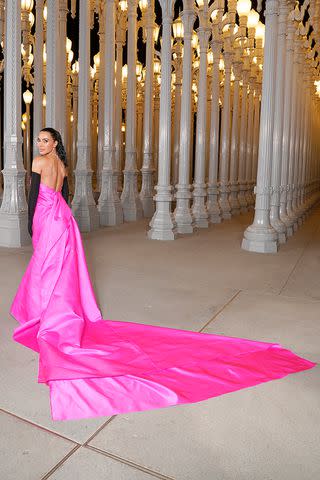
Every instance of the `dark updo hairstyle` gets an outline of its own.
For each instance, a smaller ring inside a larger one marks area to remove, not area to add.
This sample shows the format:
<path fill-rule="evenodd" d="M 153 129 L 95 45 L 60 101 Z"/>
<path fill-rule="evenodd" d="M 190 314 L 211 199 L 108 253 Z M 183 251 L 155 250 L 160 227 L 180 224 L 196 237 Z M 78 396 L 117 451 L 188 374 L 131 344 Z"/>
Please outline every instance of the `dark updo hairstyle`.
<path fill-rule="evenodd" d="M 58 156 L 63 162 L 66 167 L 68 166 L 67 163 L 66 152 L 63 144 L 61 135 L 58 131 L 53 128 L 49 127 L 46 127 L 40 130 L 43 132 L 49 132 L 54 141 L 57 141 L 56 150 L 56 152 Z"/>

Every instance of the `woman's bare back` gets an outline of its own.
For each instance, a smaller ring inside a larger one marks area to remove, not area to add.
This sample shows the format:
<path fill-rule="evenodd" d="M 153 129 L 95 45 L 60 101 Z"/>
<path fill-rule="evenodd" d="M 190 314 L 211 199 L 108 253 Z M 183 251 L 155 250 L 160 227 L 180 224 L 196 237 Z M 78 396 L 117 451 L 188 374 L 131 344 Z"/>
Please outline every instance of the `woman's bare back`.
<path fill-rule="evenodd" d="M 65 166 L 61 159 L 55 154 L 51 155 L 45 155 L 35 158 L 33 162 L 34 162 L 36 168 L 32 170 L 34 170 L 41 174 L 41 182 L 51 188 L 57 191 L 61 191 L 63 183 L 64 177 L 67 176 L 67 171 Z"/>

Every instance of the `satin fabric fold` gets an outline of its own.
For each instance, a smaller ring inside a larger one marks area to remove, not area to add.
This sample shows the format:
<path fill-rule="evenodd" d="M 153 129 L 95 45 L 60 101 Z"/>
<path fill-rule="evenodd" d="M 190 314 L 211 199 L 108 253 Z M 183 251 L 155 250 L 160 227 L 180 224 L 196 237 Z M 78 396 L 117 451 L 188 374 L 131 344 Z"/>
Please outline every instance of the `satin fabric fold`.
<path fill-rule="evenodd" d="M 315 364 L 298 356 L 276 344 L 147 325 L 103 319 L 97 304 L 88 271 L 80 233 L 71 211 L 60 193 L 41 183 L 33 221 L 33 254 L 11 306 L 10 312 L 20 325 L 15 331 L 13 338 L 23 345 L 39 352 L 39 368 L 38 381 L 50 386 L 51 413 L 54 420 L 77 419 L 159 408 L 180 404 L 196 402 L 282 377 L 288 374 L 312 368 Z"/>

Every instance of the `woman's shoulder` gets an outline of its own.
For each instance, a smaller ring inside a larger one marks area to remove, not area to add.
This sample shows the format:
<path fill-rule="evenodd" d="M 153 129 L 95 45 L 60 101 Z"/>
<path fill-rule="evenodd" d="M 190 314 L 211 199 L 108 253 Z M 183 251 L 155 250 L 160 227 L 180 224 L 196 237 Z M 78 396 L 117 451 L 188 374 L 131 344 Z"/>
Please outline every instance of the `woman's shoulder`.
<path fill-rule="evenodd" d="M 42 156 L 37 156 L 33 158 L 32 165 L 32 171 L 33 171 L 40 174 L 42 170 L 44 161 Z"/>

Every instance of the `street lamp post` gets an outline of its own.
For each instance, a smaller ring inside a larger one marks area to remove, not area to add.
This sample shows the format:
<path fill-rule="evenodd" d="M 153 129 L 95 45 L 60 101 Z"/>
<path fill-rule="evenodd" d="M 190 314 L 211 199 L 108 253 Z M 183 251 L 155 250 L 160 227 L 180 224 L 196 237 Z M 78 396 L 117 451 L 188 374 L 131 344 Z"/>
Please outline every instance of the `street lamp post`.
<path fill-rule="evenodd" d="M 155 198 L 156 204 L 156 210 L 150 224 L 150 229 L 148 233 L 148 238 L 156 240 L 174 240 L 177 234 L 175 221 L 171 212 L 172 192 L 172 188 L 170 184 L 171 150 L 171 34 L 174 0 L 160 0 L 163 22 L 162 48 L 161 55 L 161 79 L 160 102 L 159 125 L 159 153 L 158 176 L 158 181 Z"/>
<path fill-rule="evenodd" d="M 7 29 L 5 55 L 4 86 L 4 110 L 6 114 L 4 118 L 4 168 L 2 172 L 4 179 L 4 189 L 3 198 L 0 210 L 0 246 L 17 247 L 31 243 L 27 230 L 28 216 L 25 189 L 25 172 L 22 161 L 21 113 L 21 9 L 19 1 L 8 1 L 6 5 L 6 23 Z"/>
<path fill-rule="evenodd" d="M 141 171 L 142 177 L 142 185 L 140 193 L 140 198 L 142 205 L 144 216 L 150 219 L 154 212 L 154 203 L 153 199 L 154 189 L 154 162 L 153 139 L 153 113 L 154 103 L 153 99 L 154 95 L 154 46 L 155 36 L 154 32 L 158 33 L 159 29 L 155 23 L 154 6 L 154 1 L 140 0 L 139 5 L 142 12 L 142 24 L 145 32 L 146 48 L 146 62 L 144 88 L 143 132 L 142 165 Z"/>
<path fill-rule="evenodd" d="M 191 146 L 191 97 L 192 75 L 192 36 L 193 26 L 196 18 L 192 1 L 184 1 L 184 9 L 181 15 L 181 20 L 177 19 L 173 24 L 175 41 L 184 39 L 183 58 L 182 92 L 181 97 L 180 125 L 179 142 L 179 156 L 178 183 L 176 186 L 176 206 L 174 215 L 178 233 L 192 233 L 194 225 L 190 207 L 191 192 L 190 189 L 190 168 Z"/>
<path fill-rule="evenodd" d="M 116 29 L 115 33 L 116 51 L 116 70 L 115 93 L 115 103 L 114 108 L 115 114 L 114 121 L 115 125 L 114 129 L 115 153 L 115 169 L 114 173 L 116 178 L 117 190 L 122 191 L 122 172 L 123 150 L 122 114 L 122 98 L 123 82 L 122 78 L 123 58 L 123 50 L 126 40 L 127 16 L 127 4 L 126 0 L 120 0 L 116 14 Z"/>
<path fill-rule="evenodd" d="M 44 0 L 36 0 L 36 20 L 35 37 L 34 60 L 34 97 L 33 120 L 33 145 L 35 151 L 36 144 L 36 140 L 38 133 L 44 125 L 44 121 L 42 104 L 43 88 L 43 55 L 44 33 L 43 8 Z"/>
<path fill-rule="evenodd" d="M 98 153 L 97 153 L 96 192 L 101 192 L 101 175 L 103 160 L 104 125 L 104 107 L 105 99 L 104 90 L 105 68 L 105 63 L 100 59 L 105 57 L 105 2 L 100 2 L 99 15 L 99 51 L 94 58 L 94 63 L 96 67 L 97 74 L 99 103 L 98 108 Z"/>
<path fill-rule="evenodd" d="M 241 108 L 240 127 L 239 150 L 239 168 L 238 172 L 239 192 L 238 197 L 241 213 L 246 213 L 248 209 L 248 204 L 246 196 L 247 186 L 246 170 L 247 160 L 247 149 L 248 127 L 248 89 L 250 70 L 250 58 L 244 47 L 246 39 L 245 33 L 251 8 L 251 0 L 238 0 L 237 5 L 237 12 L 239 16 L 241 34 L 243 62 L 242 69 L 242 91 Z"/>
<path fill-rule="evenodd" d="M 209 24 L 209 12 L 207 0 L 197 0 L 198 7 L 196 10 L 198 14 L 200 26 L 197 31 L 199 40 L 200 50 L 199 79 L 197 110 L 197 114 L 195 154 L 195 174 L 193 188 L 193 201 L 192 212 L 196 226 L 202 228 L 208 227 L 209 223 L 209 217 L 206 205 L 206 201 L 207 193 L 205 179 L 206 155 L 206 131 L 207 109 L 207 64 L 208 42 L 210 37 L 211 31 Z"/>
<path fill-rule="evenodd" d="M 210 222 L 215 224 L 221 222 L 220 208 L 218 202 L 218 186 L 217 182 L 219 155 L 220 109 L 219 101 L 220 93 L 220 57 L 222 45 L 222 41 L 220 33 L 220 24 L 221 26 L 224 7 L 224 1 L 211 17 L 213 21 L 212 32 L 212 42 L 211 46 L 213 55 L 212 71 L 211 94 L 212 98 L 211 103 L 210 145 L 209 158 L 209 167 L 207 192 L 208 196 L 207 201 L 207 206 Z"/>
<path fill-rule="evenodd" d="M 79 61 L 75 61 L 72 67 L 72 72 L 71 76 L 72 80 L 72 160 L 69 171 L 70 188 L 73 193 L 75 189 L 75 183 L 74 170 L 76 169 L 77 161 L 77 150 L 78 128 L 78 85 L 79 65 Z"/>
<path fill-rule="evenodd" d="M 288 5 L 284 3 L 283 5 L 280 5 L 279 14 L 278 44 L 277 55 L 277 75 L 274 122 L 273 139 L 273 149 L 272 162 L 271 183 L 272 189 L 270 201 L 270 222 L 272 226 L 278 233 L 278 239 L 280 243 L 286 243 L 286 227 L 280 218 L 280 201 L 281 179 L 282 146 L 283 128 L 283 122 L 287 120 L 283 117 L 284 109 L 285 67 L 285 51 L 286 29 L 288 14 Z"/>
<path fill-rule="evenodd" d="M 141 218 L 143 213 L 141 201 L 138 193 L 137 176 L 137 166 L 136 159 L 137 155 L 136 134 L 136 94 L 137 90 L 136 71 L 137 22 L 137 0 L 128 0 L 128 36 L 127 63 L 128 67 L 127 90 L 126 127 L 126 140 L 124 178 L 123 190 L 121 196 L 121 200 L 123 211 L 125 221 L 135 221 Z"/>
<path fill-rule="evenodd" d="M 174 43 L 173 48 L 173 61 L 174 75 L 173 80 L 174 96 L 173 129 L 173 140 L 172 163 L 172 182 L 174 186 L 178 183 L 179 162 L 180 140 L 180 130 L 181 108 L 182 79 L 182 70 L 183 48 L 182 44 L 181 39 L 177 39 Z"/>
<path fill-rule="evenodd" d="M 90 31 L 89 27 L 90 23 L 90 6 L 86 0 L 80 0 L 79 31 L 79 107 L 77 127 L 78 128 L 77 149 L 77 163 L 75 171 L 75 190 L 72 202 L 72 210 L 81 231 L 91 231 L 99 228 L 99 216 L 92 191 L 91 147 L 90 112 Z"/>
<path fill-rule="evenodd" d="M 266 19 L 266 32 L 264 58 L 264 71 L 262 91 L 261 122 L 263 126 L 260 130 L 259 152 L 255 212 L 254 222 L 245 230 L 241 248 L 250 251 L 265 253 L 277 252 L 278 242 L 277 233 L 270 224 L 269 216 L 270 210 L 270 200 L 271 166 L 273 141 L 275 82 L 275 74 L 277 43 L 278 23 L 278 10 L 279 4 L 278 0 L 269 0 L 266 5 L 265 17 Z"/>
<path fill-rule="evenodd" d="M 115 173 L 115 160 L 114 155 L 115 151 L 114 140 L 114 104 L 115 82 L 115 4 L 114 0 L 106 0 L 105 9 L 105 56 L 104 61 L 105 65 L 104 80 L 105 84 L 104 89 L 104 131 L 103 154 L 103 161 L 101 173 L 101 191 L 98 203 L 98 208 L 101 225 L 117 225 L 123 223 L 123 214 L 120 201 L 117 190 L 117 181 L 118 177 Z"/>
<path fill-rule="evenodd" d="M 229 24 L 223 32 L 224 44 L 223 43 L 224 52 L 224 64 L 225 68 L 224 87 L 223 101 L 221 121 L 221 132 L 220 155 L 219 178 L 219 202 L 222 219 L 231 219 L 231 210 L 228 197 L 229 189 L 228 177 L 230 150 L 230 103 L 231 69 L 232 54 L 231 41 L 231 34 Z"/>

